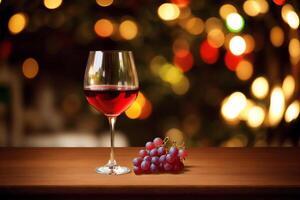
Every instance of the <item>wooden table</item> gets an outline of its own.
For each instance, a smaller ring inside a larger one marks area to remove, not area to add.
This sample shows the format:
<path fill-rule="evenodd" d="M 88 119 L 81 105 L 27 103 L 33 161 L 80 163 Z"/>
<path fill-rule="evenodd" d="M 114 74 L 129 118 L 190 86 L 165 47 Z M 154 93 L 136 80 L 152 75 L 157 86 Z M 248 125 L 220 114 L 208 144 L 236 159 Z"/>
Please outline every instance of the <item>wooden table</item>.
<path fill-rule="evenodd" d="M 300 199 L 300 149 L 296 148 L 195 148 L 189 150 L 189 157 L 185 162 L 186 170 L 181 174 L 136 175 L 132 173 L 126 175 L 116 176 L 101 175 L 95 173 L 95 167 L 106 163 L 109 153 L 109 148 L 1 148 L 0 153 L 0 194 L 9 197 L 26 197 L 30 199 L 32 195 L 57 198 L 72 199 L 87 196 L 91 198 L 100 196 L 111 199 L 133 199 L 161 197 L 165 199 L 177 197 L 189 197 L 200 196 L 210 198 L 227 197 L 231 199 L 235 196 L 238 200 L 243 196 L 250 198 L 259 197 Z M 132 167 L 131 160 L 136 156 L 139 148 L 118 148 L 115 153 L 120 164 Z"/>

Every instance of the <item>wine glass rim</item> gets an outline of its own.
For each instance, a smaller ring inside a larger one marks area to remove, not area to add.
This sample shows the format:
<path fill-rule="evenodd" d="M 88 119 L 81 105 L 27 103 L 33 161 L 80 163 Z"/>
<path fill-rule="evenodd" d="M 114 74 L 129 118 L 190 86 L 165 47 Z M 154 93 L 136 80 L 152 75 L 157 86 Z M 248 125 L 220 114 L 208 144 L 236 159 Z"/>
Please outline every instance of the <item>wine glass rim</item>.
<path fill-rule="evenodd" d="M 99 52 L 106 53 L 132 53 L 132 51 L 128 50 L 91 50 L 88 52 L 93 53 Z"/>

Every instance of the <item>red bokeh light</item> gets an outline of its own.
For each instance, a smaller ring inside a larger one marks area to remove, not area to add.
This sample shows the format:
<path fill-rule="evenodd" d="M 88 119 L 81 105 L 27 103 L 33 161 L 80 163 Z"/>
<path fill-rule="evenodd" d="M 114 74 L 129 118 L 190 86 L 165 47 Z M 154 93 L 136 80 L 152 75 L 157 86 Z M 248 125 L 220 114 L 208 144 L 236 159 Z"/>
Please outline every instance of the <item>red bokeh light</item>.
<path fill-rule="evenodd" d="M 243 56 L 242 55 L 238 56 L 237 56 L 233 54 L 229 51 L 227 51 L 224 58 L 226 67 L 230 70 L 232 71 L 236 71 L 235 70 L 239 62 L 243 60 Z"/>
<path fill-rule="evenodd" d="M 213 64 L 217 61 L 219 56 L 219 52 L 218 48 L 213 47 L 209 44 L 207 40 L 204 40 L 200 45 L 200 56 L 205 63 L 209 64 Z"/>
<path fill-rule="evenodd" d="M 280 6 L 284 4 L 285 4 L 286 0 L 273 0 L 274 3 Z"/>
<path fill-rule="evenodd" d="M 171 2 L 175 4 L 179 7 L 186 7 L 188 4 L 189 6 L 190 0 L 171 0 Z"/>
<path fill-rule="evenodd" d="M 189 71 L 192 67 L 194 62 L 193 55 L 188 51 L 183 49 L 176 51 L 176 52 L 173 59 L 173 63 L 178 67 L 184 72 Z"/>

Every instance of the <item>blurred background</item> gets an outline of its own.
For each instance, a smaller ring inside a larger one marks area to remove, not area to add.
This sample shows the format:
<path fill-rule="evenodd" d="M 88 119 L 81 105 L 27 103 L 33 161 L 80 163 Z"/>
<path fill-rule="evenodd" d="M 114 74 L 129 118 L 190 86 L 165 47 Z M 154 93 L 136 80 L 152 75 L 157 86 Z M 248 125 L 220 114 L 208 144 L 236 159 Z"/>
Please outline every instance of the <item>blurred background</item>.
<path fill-rule="evenodd" d="M 91 0 L 87 1 L 73 0 L 0 0 L 0 146 L 108 146 L 110 137 L 107 119 L 88 105 L 83 92 L 83 78 L 89 50 L 105 50 L 120 49 L 133 51 L 139 77 L 141 89 L 137 99 L 127 111 L 118 118 L 116 126 L 117 131 L 116 140 L 117 146 L 143 146 L 145 142 L 154 138 L 168 136 L 179 142 L 185 141 L 187 146 L 259 147 L 264 146 L 298 146 L 300 133 L 299 114 L 299 62 L 300 58 L 299 25 L 299 2 L 295 0 L 253 0 L 237 1 L 173 0 L 169 1 L 133 0 Z"/>

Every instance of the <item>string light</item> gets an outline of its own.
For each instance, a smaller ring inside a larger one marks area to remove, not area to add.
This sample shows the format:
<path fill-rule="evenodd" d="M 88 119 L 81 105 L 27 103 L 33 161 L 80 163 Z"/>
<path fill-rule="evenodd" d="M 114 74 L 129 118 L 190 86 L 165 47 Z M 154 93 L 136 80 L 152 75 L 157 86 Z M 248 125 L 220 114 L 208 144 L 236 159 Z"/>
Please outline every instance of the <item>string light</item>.
<path fill-rule="evenodd" d="M 38 74 L 39 68 L 38 62 L 33 58 L 28 58 L 23 62 L 22 67 L 22 71 L 25 77 L 29 79 L 33 79 Z"/>
<path fill-rule="evenodd" d="M 287 76 L 286 76 L 284 80 L 282 85 L 282 89 L 284 93 L 286 99 L 290 99 L 294 93 L 296 85 L 295 80 L 293 77 L 294 76 L 289 75 Z"/>
<path fill-rule="evenodd" d="M 282 29 L 278 26 L 275 26 L 271 29 L 270 34 L 270 40 L 273 46 L 278 47 L 279 47 L 283 44 L 284 40 L 284 33 Z"/>
<path fill-rule="evenodd" d="M 107 7 L 113 4 L 113 0 L 96 0 L 96 2 L 99 6 L 103 7 Z"/>
<path fill-rule="evenodd" d="M 270 102 L 270 104 L 268 116 L 268 122 L 270 126 L 276 126 L 281 120 L 283 116 L 284 112 L 285 105 L 285 101 L 283 92 L 281 88 L 277 86 L 278 87 L 274 87 L 271 93 Z"/>
<path fill-rule="evenodd" d="M 160 5 L 158 9 L 158 13 L 159 17 L 163 20 L 168 21 L 174 20 L 178 18 L 180 14 L 180 10 L 176 4 L 170 3 L 165 3 L 161 5 Z"/>
<path fill-rule="evenodd" d="M 99 20 L 95 23 L 94 28 L 96 34 L 101 37 L 107 37 L 111 36 L 114 30 L 114 29 L 113 25 L 111 21 L 107 19 L 101 19 Z"/>
<path fill-rule="evenodd" d="M 240 92 L 233 92 L 229 97 L 224 99 L 222 103 L 221 109 L 221 113 L 224 118 L 225 119 L 229 121 L 236 120 L 247 104 L 247 100 L 244 94 Z"/>
<path fill-rule="evenodd" d="M 262 77 L 257 77 L 253 82 L 251 86 L 251 91 L 254 96 L 259 99 L 262 99 L 266 97 L 269 91 L 269 86 L 268 82 L 266 78 L 261 76 Z"/>
<path fill-rule="evenodd" d="M 61 7 L 62 1 L 63 0 L 44 0 L 44 6 L 49 9 L 55 9 L 59 7 L 60 5 Z"/>
<path fill-rule="evenodd" d="M 299 25 L 299 18 L 296 12 L 294 11 L 288 11 L 286 16 L 286 20 L 289 25 L 292 29 L 298 29 Z"/>
<path fill-rule="evenodd" d="M 229 14 L 226 18 L 226 27 L 227 27 L 229 31 L 236 33 L 240 32 L 243 29 L 244 25 L 244 20 L 241 15 L 240 15 L 237 13 L 233 13 Z"/>
<path fill-rule="evenodd" d="M 229 43 L 229 48 L 232 53 L 237 56 L 241 55 L 245 52 L 246 48 L 246 43 L 244 39 L 240 36 L 236 36 L 232 37 Z"/>
<path fill-rule="evenodd" d="M 26 28 L 27 22 L 27 15 L 23 13 L 17 13 L 10 17 L 8 24 L 8 27 L 9 31 L 13 34 L 17 34 L 24 30 L 25 26 Z"/>
<path fill-rule="evenodd" d="M 236 13 L 237 11 L 237 10 L 233 5 L 229 4 L 225 4 L 221 6 L 219 10 L 219 15 L 224 19 L 226 19 L 227 16 L 232 13 Z"/>
<path fill-rule="evenodd" d="M 239 79 L 244 81 L 250 79 L 253 73 L 253 66 L 251 62 L 250 64 L 250 62 L 246 60 L 241 60 L 243 61 L 239 62 L 237 66 L 235 71 L 236 75 Z"/>
<path fill-rule="evenodd" d="M 131 40 L 135 38 L 136 37 L 138 32 L 138 28 L 135 22 L 131 20 L 126 20 L 122 22 L 119 27 L 120 34 L 123 38 L 127 40 Z"/>
<path fill-rule="evenodd" d="M 259 106 L 253 106 L 253 107 L 249 109 L 248 114 L 247 125 L 253 128 L 257 128 L 257 127 L 261 126 L 264 121 L 265 117 L 265 113 L 264 109 Z"/>
<path fill-rule="evenodd" d="M 284 117 L 286 122 L 288 123 L 294 120 L 299 116 L 300 108 L 300 104 L 298 100 L 296 100 L 290 104 L 287 109 L 285 113 L 285 117 Z"/>

